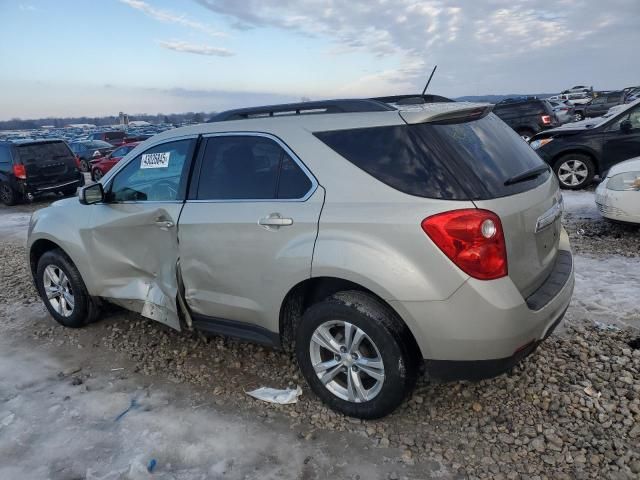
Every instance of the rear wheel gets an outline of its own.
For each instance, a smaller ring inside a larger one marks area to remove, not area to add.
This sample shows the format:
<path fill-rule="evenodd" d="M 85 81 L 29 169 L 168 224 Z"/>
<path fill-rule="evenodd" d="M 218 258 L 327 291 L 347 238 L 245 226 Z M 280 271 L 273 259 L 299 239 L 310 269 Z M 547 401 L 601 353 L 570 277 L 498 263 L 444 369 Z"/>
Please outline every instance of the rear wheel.
<path fill-rule="evenodd" d="M 13 190 L 13 189 L 7 182 L 2 182 L 0 185 L 0 199 L 4 204 L 8 206 L 12 206 L 19 202 L 19 194 Z"/>
<path fill-rule="evenodd" d="M 81 172 L 89 172 L 90 170 L 90 166 L 88 160 L 84 159 L 80 159 L 79 164 L 79 168 Z"/>
<path fill-rule="evenodd" d="M 91 176 L 93 181 L 98 182 L 103 176 L 103 174 L 101 170 L 97 168 L 93 168 Z"/>
<path fill-rule="evenodd" d="M 44 253 L 38 262 L 35 281 L 40 296 L 49 312 L 58 323 L 71 328 L 79 328 L 95 320 L 99 314 L 97 305 L 93 299 L 88 293 L 78 270 L 68 257 L 61 251 L 56 249 Z"/>
<path fill-rule="evenodd" d="M 587 155 L 578 153 L 572 153 L 563 156 L 555 163 L 554 170 L 559 181 L 561 188 L 576 190 L 584 188 L 591 184 L 595 174 L 595 170 L 593 162 Z"/>
<path fill-rule="evenodd" d="M 370 295 L 356 291 L 338 293 L 311 307 L 305 312 L 297 333 L 296 344 L 296 355 L 303 374 L 314 392 L 333 409 L 350 416 L 369 419 L 385 416 L 397 408 L 415 386 L 418 368 L 418 357 L 411 347 L 413 343 L 406 328 L 387 307 Z"/>

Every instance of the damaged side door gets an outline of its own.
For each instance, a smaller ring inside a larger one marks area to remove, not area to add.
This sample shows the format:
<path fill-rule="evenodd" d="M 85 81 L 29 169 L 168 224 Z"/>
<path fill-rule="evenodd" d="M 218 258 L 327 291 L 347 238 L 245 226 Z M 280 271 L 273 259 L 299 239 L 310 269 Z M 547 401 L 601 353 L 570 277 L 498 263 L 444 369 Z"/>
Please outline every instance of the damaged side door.
<path fill-rule="evenodd" d="M 178 246 L 177 227 L 180 214 L 183 207 L 188 173 L 196 141 L 195 136 L 157 144 L 140 153 L 107 179 L 105 186 L 105 202 L 93 206 L 91 214 L 91 228 L 84 232 L 84 239 L 97 289 L 93 294 L 104 297 L 117 304 L 180 330 L 180 324 L 176 302 L 177 286 L 176 265 L 178 258 Z"/>

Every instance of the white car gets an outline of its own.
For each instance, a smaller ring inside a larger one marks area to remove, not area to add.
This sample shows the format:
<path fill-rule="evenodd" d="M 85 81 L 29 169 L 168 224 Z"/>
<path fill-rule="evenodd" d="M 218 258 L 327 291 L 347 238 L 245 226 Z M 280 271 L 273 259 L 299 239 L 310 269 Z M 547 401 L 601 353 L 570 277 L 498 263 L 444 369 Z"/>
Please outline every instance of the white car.
<path fill-rule="evenodd" d="M 612 166 L 605 179 L 601 182 L 596 190 L 596 203 L 599 211 L 603 217 L 613 220 L 640 224 L 640 156 Z"/>

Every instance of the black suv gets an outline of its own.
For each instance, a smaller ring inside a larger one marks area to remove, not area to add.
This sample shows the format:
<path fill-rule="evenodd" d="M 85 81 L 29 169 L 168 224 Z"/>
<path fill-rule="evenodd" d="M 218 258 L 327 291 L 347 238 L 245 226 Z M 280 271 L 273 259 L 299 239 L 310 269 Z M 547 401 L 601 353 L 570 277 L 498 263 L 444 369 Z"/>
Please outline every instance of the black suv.
<path fill-rule="evenodd" d="M 522 137 L 527 141 L 540 131 L 560 125 L 553 111 L 552 107 L 548 101 L 532 98 L 524 98 L 522 99 L 506 99 L 496 104 L 492 112 L 498 116 Z"/>
<path fill-rule="evenodd" d="M 619 91 L 615 92 L 602 92 L 583 108 L 583 113 L 584 117 L 599 117 L 605 114 L 613 106 L 623 104 L 625 100 L 626 94 L 624 91 Z"/>
<path fill-rule="evenodd" d="M 78 170 L 75 157 L 65 142 L 60 140 L 38 140 L 18 142 L 0 142 L 0 200 L 7 205 L 13 205 L 24 199 L 30 199 L 39 194 L 50 192 L 57 192 L 66 195 L 71 195 L 75 193 L 78 187 L 84 184 L 83 176 Z"/>
<path fill-rule="evenodd" d="M 558 177 L 561 188 L 580 189 L 588 186 L 596 174 L 601 176 L 614 164 L 640 155 L 640 99 L 620 107 L 615 113 L 611 113 L 602 118 L 587 120 L 543 132 L 532 138 L 530 145 L 552 168 Z"/>

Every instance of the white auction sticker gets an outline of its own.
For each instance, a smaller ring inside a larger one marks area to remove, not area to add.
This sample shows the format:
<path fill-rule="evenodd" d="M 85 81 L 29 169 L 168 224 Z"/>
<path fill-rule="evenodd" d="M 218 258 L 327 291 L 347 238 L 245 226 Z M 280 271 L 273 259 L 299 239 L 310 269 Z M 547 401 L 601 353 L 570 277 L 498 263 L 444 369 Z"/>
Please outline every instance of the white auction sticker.
<path fill-rule="evenodd" d="M 142 156 L 140 169 L 154 168 L 166 168 L 169 166 L 170 152 L 159 152 L 161 153 L 143 154 Z"/>

